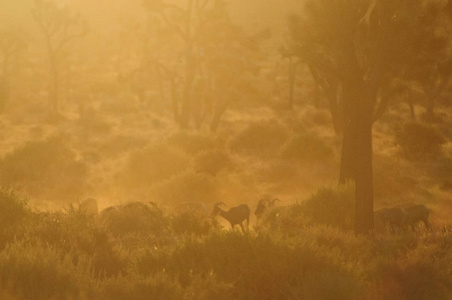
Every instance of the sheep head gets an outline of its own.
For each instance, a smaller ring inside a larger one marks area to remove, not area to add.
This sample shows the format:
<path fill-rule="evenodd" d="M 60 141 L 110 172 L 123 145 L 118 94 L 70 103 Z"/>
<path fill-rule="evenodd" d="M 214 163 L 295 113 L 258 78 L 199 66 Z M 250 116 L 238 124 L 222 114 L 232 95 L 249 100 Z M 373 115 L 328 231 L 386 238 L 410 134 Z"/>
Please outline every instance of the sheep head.
<path fill-rule="evenodd" d="M 218 202 L 214 203 L 214 205 L 213 210 L 211 215 L 213 216 L 211 217 L 216 217 L 219 213 L 221 211 L 221 207 L 219 206 L 225 206 L 227 205 L 223 202 Z"/>

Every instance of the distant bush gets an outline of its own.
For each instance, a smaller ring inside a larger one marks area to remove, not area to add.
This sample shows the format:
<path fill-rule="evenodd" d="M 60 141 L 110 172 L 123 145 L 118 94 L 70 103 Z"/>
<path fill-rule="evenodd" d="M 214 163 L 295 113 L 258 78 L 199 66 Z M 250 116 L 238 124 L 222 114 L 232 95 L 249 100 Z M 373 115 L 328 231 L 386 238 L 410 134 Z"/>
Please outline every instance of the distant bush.
<path fill-rule="evenodd" d="M 243 130 L 230 140 L 229 144 L 231 149 L 238 152 L 243 152 L 248 154 L 261 155 L 270 155 L 275 154 L 288 138 L 288 133 L 287 128 L 275 121 L 271 121 L 269 122 L 263 122 L 253 123 Z"/>
<path fill-rule="evenodd" d="M 290 139 L 287 143 L 282 146 L 280 154 L 282 158 L 299 162 L 307 163 L 311 162 L 316 163 L 330 159 L 331 159 L 333 152 L 331 148 L 323 141 L 318 137 L 311 134 L 301 134 L 303 135 L 298 135 Z"/>
<path fill-rule="evenodd" d="M 23 186 L 25 191 L 35 196 L 41 195 L 45 192 L 47 198 L 58 198 L 63 196 L 65 199 L 71 196 L 77 197 L 87 186 L 87 179 L 88 173 L 87 166 L 77 159 L 75 153 L 71 150 L 62 137 L 53 137 L 42 141 L 32 141 L 6 155 L 0 162 L 0 182 L 5 185 L 16 186 Z"/>
<path fill-rule="evenodd" d="M 0 227 L 3 228 L 7 227 L 14 226 L 21 223 L 23 218 L 29 214 L 31 214 L 27 206 L 26 199 L 19 195 L 15 192 L 9 188 L 4 187 L 0 187 Z"/>
<path fill-rule="evenodd" d="M 138 258 L 136 266 L 137 272 L 144 275 L 155 274 L 163 265 L 168 275 L 177 275 L 182 285 L 192 285 L 193 276 L 206 277 L 213 273 L 216 278 L 216 282 L 233 283 L 230 287 L 223 285 L 223 299 L 316 299 L 316 296 L 321 295 L 320 299 L 351 299 L 358 294 L 361 283 L 337 260 L 325 250 L 312 243 L 300 243 L 290 246 L 279 240 L 266 235 L 257 236 L 253 235 L 243 235 L 238 232 L 214 232 L 202 239 L 187 239 L 176 247 L 173 252 L 145 253 Z M 203 289 L 210 290 L 208 286 Z"/>
<path fill-rule="evenodd" d="M 26 229 L 25 236 L 30 243 L 37 241 L 52 248 L 60 249 L 62 255 L 72 255 L 73 251 L 77 251 L 77 255 L 90 258 L 90 266 L 93 276 L 110 276 L 117 275 L 126 268 L 123 258 L 115 248 L 106 231 L 100 226 L 99 226 L 94 218 L 83 213 L 70 207 L 66 213 L 40 213 L 34 216 L 33 221 Z"/>
<path fill-rule="evenodd" d="M 215 220 L 211 219 L 206 216 L 201 216 L 193 212 L 187 211 L 189 212 L 184 212 L 174 215 L 171 220 L 171 226 L 174 233 L 180 235 L 185 234 L 204 235 L 208 234 L 211 229 L 217 226 Z"/>
<path fill-rule="evenodd" d="M 272 230 L 277 230 L 281 232 L 296 232 L 307 226 L 314 226 L 318 225 L 335 227 L 344 230 L 349 230 L 353 229 L 354 221 L 354 189 L 352 183 L 334 188 L 321 188 L 307 199 L 293 205 L 276 207 L 265 215 L 260 225 L 264 228 Z"/>
<path fill-rule="evenodd" d="M 202 173 L 214 176 L 221 172 L 232 168 L 233 164 L 230 155 L 226 151 L 222 150 L 207 150 L 196 155 L 193 162 L 194 166 L 194 170 L 199 173 Z"/>
<path fill-rule="evenodd" d="M 94 289 L 93 278 L 91 277 L 89 259 L 81 256 L 75 257 L 63 254 L 57 249 L 41 245 L 35 245 L 15 243 L 10 245 L 0 253 L 0 285 L 2 289 L 8 291 L 10 295 L 15 296 L 11 299 L 78 299 L 87 297 Z"/>
<path fill-rule="evenodd" d="M 161 209 L 155 205 L 149 205 L 139 202 L 134 202 L 114 208 L 111 208 L 107 211 L 102 212 L 101 217 L 101 222 L 108 232 L 117 237 L 129 235 L 130 234 L 140 236 L 141 239 L 144 236 L 156 236 L 158 237 L 166 235 L 170 224 L 170 221 Z"/>
<path fill-rule="evenodd" d="M 221 141 L 216 137 L 212 135 L 197 132 L 183 131 L 179 131 L 168 138 L 168 143 L 173 146 L 182 150 L 190 155 L 195 155 L 203 151 L 210 150 L 217 148 L 221 146 Z"/>
<path fill-rule="evenodd" d="M 445 142 L 445 140 L 441 133 L 433 126 L 416 122 L 412 122 L 404 125 L 397 133 L 395 137 L 395 141 L 400 147 L 402 156 L 410 160 L 429 160 L 434 159 L 441 155 L 442 151 L 442 146 Z"/>
<path fill-rule="evenodd" d="M 130 154 L 124 168 L 117 174 L 118 183 L 128 188 L 133 188 L 148 187 L 154 183 L 165 180 L 182 172 L 188 168 L 189 163 L 189 159 L 185 153 L 167 144 L 157 144 L 141 150 L 138 150 Z"/>
<path fill-rule="evenodd" d="M 101 299 L 119 300 L 128 299 L 156 299 L 175 300 L 184 299 L 183 294 L 183 289 L 179 283 L 173 278 L 162 272 L 154 276 L 137 276 L 133 274 L 126 277 L 124 276 L 120 276 L 115 278 L 111 278 L 103 282 L 101 288 Z"/>
<path fill-rule="evenodd" d="M 82 114 L 78 120 L 77 124 L 80 126 L 83 133 L 92 134 L 105 134 L 110 132 L 113 126 L 99 113 L 93 109 L 85 109 Z"/>
<path fill-rule="evenodd" d="M 129 135 L 118 134 L 113 136 L 106 141 L 101 144 L 99 148 L 99 152 L 101 155 L 105 155 L 109 156 L 116 157 L 128 151 L 136 149 L 140 149 L 146 146 L 148 142 L 147 139 Z"/>
<path fill-rule="evenodd" d="M 348 230 L 353 229 L 354 223 L 354 213 L 355 209 L 354 192 L 354 184 L 346 184 L 348 185 L 336 187 L 335 189 L 331 188 L 321 188 L 309 198 L 301 203 L 301 208 L 305 216 L 314 224 L 328 225 Z"/>
<path fill-rule="evenodd" d="M 152 198 L 164 203 L 173 204 L 188 201 L 202 201 L 208 203 L 212 203 L 215 199 L 219 199 L 219 193 L 216 181 L 210 176 L 204 175 L 206 174 L 195 173 L 191 171 L 186 171 L 188 172 L 181 173 L 156 184 L 151 189 L 150 194 Z"/>

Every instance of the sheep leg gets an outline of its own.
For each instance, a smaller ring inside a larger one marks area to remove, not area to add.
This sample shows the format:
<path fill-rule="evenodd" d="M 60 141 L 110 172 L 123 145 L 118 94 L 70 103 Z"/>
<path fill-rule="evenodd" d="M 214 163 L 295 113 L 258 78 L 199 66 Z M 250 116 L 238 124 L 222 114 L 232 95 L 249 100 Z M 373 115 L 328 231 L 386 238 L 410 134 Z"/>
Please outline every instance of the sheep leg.
<path fill-rule="evenodd" d="M 241 225 L 242 232 L 245 232 L 245 228 L 243 224 L 243 222 L 239 223 L 240 227 Z"/>
<path fill-rule="evenodd" d="M 424 219 L 422 220 L 424 224 L 427 229 L 431 229 L 431 225 L 429 221 L 427 220 L 429 219 Z"/>

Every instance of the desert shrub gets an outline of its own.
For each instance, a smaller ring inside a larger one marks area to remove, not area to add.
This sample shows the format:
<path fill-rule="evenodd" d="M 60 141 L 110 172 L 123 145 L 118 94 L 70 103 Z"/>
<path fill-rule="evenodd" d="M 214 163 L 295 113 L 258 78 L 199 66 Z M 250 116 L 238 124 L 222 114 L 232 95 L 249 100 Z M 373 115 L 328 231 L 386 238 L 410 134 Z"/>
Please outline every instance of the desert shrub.
<path fill-rule="evenodd" d="M 230 140 L 229 144 L 231 149 L 238 152 L 243 152 L 248 154 L 261 155 L 271 155 L 276 153 L 284 142 L 287 140 L 288 134 L 287 128 L 273 120 L 269 122 L 261 122 L 253 123 L 243 130 Z"/>
<path fill-rule="evenodd" d="M 90 258 L 93 274 L 97 276 L 109 276 L 116 275 L 125 269 L 125 262 L 122 256 L 115 249 L 113 243 L 108 236 L 107 232 L 100 226 L 99 226 L 94 218 L 74 209 L 70 208 L 66 213 L 40 213 L 34 216 L 34 222 L 27 227 L 24 239 L 29 241 L 38 240 L 39 242 L 59 250 L 61 253 L 78 257 L 85 256 Z"/>
<path fill-rule="evenodd" d="M 219 193 L 217 183 L 212 177 L 204 174 L 195 173 L 191 171 L 188 171 L 172 177 L 162 182 L 155 184 L 150 191 L 152 198 L 164 203 L 173 204 L 186 201 L 200 201 L 210 203 L 219 198 Z"/>
<path fill-rule="evenodd" d="M 310 197 L 302 202 L 286 206 L 276 207 L 264 215 L 260 225 L 260 229 L 283 232 L 284 233 L 295 233 L 308 226 L 318 225 L 336 227 L 342 229 L 349 230 L 353 228 L 354 212 L 354 190 L 352 184 L 335 188 L 321 188 Z"/>
<path fill-rule="evenodd" d="M 213 219 L 211 219 L 206 216 L 201 216 L 194 212 L 188 211 L 180 213 L 174 215 L 171 220 L 171 227 L 174 233 L 180 235 L 187 234 L 202 235 L 206 235 L 213 228 L 218 228 L 218 223 Z"/>
<path fill-rule="evenodd" d="M 106 134 L 110 132 L 113 126 L 100 114 L 93 109 L 89 108 L 84 110 L 81 115 L 76 124 L 79 125 L 81 130 L 85 133 L 94 134 Z"/>
<path fill-rule="evenodd" d="M 94 289 L 93 280 L 91 274 L 89 260 L 85 257 L 78 257 L 77 262 L 74 264 L 74 258 L 69 255 L 62 254 L 59 250 L 51 247 L 18 243 L 15 243 L 10 245 L 0 253 L 0 285 L 17 299 L 66 299 L 70 298 L 74 299 L 85 298 L 92 293 Z"/>
<path fill-rule="evenodd" d="M 304 107 L 299 118 L 303 122 L 298 122 L 295 127 L 295 129 L 300 129 L 295 131 L 303 132 L 306 127 L 310 128 L 314 127 L 323 126 L 328 127 L 332 125 L 331 114 L 329 110 L 316 107 L 309 105 Z"/>
<path fill-rule="evenodd" d="M 333 189 L 334 188 L 321 188 L 309 198 L 301 203 L 301 208 L 305 216 L 314 224 L 318 224 L 327 225 L 344 229 L 353 229 L 354 209 L 355 205 L 354 200 L 354 187 L 353 183 Z"/>
<path fill-rule="evenodd" d="M 410 160 L 428 160 L 436 158 L 442 153 L 442 146 L 445 142 L 444 138 L 441 134 L 435 127 L 417 122 L 412 122 L 404 125 L 397 133 L 395 137 L 395 142 L 400 146 L 401 154 L 406 158 Z"/>
<path fill-rule="evenodd" d="M 77 160 L 75 153 L 71 150 L 62 137 L 54 137 L 41 141 L 32 141 L 28 142 L 23 146 L 6 155 L 0 162 L 0 179 L 3 184 L 14 186 L 23 186 L 26 191 L 33 195 L 40 195 L 46 192 L 46 196 L 51 198 L 75 196 L 80 194 L 86 187 L 86 181 L 88 173 L 86 165 Z"/>
<path fill-rule="evenodd" d="M 9 188 L 5 187 L 0 187 L 0 227 L 3 228 L 17 225 L 21 223 L 24 217 L 25 217 L 31 213 L 27 206 L 27 200 L 16 192 Z"/>
<path fill-rule="evenodd" d="M 331 148 L 323 141 L 317 136 L 310 134 L 305 133 L 291 138 L 287 143 L 282 146 L 280 154 L 282 158 L 289 160 L 305 163 L 310 163 L 308 162 L 316 163 L 330 159 L 331 159 L 333 152 Z"/>
<path fill-rule="evenodd" d="M 13 241 L 18 238 L 22 237 L 23 233 L 20 229 L 25 222 L 28 221 L 28 217 L 31 215 L 31 211 L 27 206 L 27 200 L 22 196 L 15 192 L 9 188 L 4 187 L 0 187 L 0 249 L 2 249 L 9 243 Z"/>
<path fill-rule="evenodd" d="M 130 249 L 134 248 L 164 245 L 171 242 L 172 238 L 170 230 L 170 218 L 156 205 L 149 205 L 139 202 L 133 202 L 117 207 L 112 207 L 101 212 L 100 220 L 107 232 L 115 238 L 116 242 L 120 242 L 122 246 Z"/>
<path fill-rule="evenodd" d="M 222 150 L 214 149 L 216 150 L 209 150 L 202 152 L 195 156 L 193 163 L 194 168 L 195 172 L 202 173 L 214 176 L 223 171 L 229 170 L 233 167 L 233 163 L 231 157 L 226 151 Z"/>
<path fill-rule="evenodd" d="M 134 136 L 120 134 L 114 136 L 106 141 L 100 145 L 100 153 L 110 156 L 116 157 L 125 152 L 129 151 L 133 149 L 139 149 L 144 147 L 147 143 L 147 139 Z"/>
<path fill-rule="evenodd" d="M 157 144 L 141 150 L 138 150 L 130 154 L 124 168 L 119 173 L 117 177 L 118 183 L 128 188 L 134 188 L 147 187 L 156 182 L 164 180 L 183 172 L 189 166 L 189 158 L 182 152 L 166 144 Z"/>
<path fill-rule="evenodd" d="M 209 150 L 221 147 L 222 143 L 218 138 L 212 135 L 197 132 L 183 131 L 179 131 L 168 138 L 168 143 L 176 147 L 177 148 L 181 149 L 185 152 L 190 155 L 195 155 L 203 151 Z"/>
<path fill-rule="evenodd" d="M 149 276 L 145 277 L 141 276 L 137 276 L 132 274 L 126 277 L 124 276 L 120 276 L 115 278 L 111 278 L 103 282 L 101 287 L 100 298 L 103 299 L 119 300 L 126 299 L 166 299 L 170 300 L 172 299 L 176 300 L 183 299 L 183 290 L 180 284 L 173 278 L 162 272 L 154 276 Z"/>
<path fill-rule="evenodd" d="M 177 274 L 181 283 L 190 284 L 193 275 L 204 276 L 214 274 L 218 281 L 225 283 L 234 283 L 228 293 L 233 299 L 283 299 L 287 298 L 310 299 L 320 292 L 336 299 L 349 299 L 359 291 L 360 283 L 354 275 L 341 266 L 341 262 L 330 256 L 327 249 L 321 251 L 318 246 L 307 243 L 297 243 L 289 245 L 281 240 L 267 235 L 243 235 L 237 232 L 213 232 L 202 239 L 187 239 L 172 252 L 158 253 L 148 252 L 139 257 L 136 266 L 137 272 L 144 275 L 153 274 L 163 267 L 170 274 Z M 314 282 L 307 284 L 312 278 L 316 278 Z M 322 286 L 328 290 L 322 292 Z"/>

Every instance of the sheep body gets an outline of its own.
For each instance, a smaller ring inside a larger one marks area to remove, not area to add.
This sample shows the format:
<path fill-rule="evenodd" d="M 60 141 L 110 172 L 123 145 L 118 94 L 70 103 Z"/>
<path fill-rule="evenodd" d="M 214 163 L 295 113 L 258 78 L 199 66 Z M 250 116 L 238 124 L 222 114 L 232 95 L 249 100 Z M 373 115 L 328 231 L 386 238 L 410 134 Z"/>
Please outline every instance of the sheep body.
<path fill-rule="evenodd" d="M 418 204 L 420 205 L 415 205 L 403 208 L 406 212 L 407 216 L 406 221 L 406 225 L 408 225 L 412 227 L 412 228 L 420 222 L 423 222 L 426 228 L 430 228 L 432 226 L 431 225 L 428 219 L 429 219 L 430 212 L 431 210 L 426 206 L 422 204 Z"/>
<path fill-rule="evenodd" d="M 245 231 L 244 222 L 246 219 L 247 223 L 247 228 L 249 227 L 249 223 L 250 209 L 248 205 L 244 204 L 234 207 L 230 208 L 227 212 L 219 207 L 220 205 L 224 205 L 224 203 L 220 202 L 214 204 L 214 208 L 212 214 L 212 216 L 220 215 L 224 218 L 231 224 L 231 228 L 234 228 L 235 225 L 240 225 L 242 229 L 242 231 Z"/>
<path fill-rule="evenodd" d="M 383 208 L 378 210 L 374 212 L 374 218 L 377 228 L 380 229 L 385 226 L 389 225 L 393 231 L 397 228 L 404 228 L 407 218 L 407 213 L 403 208 L 399 207 L 393 207 L 391 208 Z"/>

